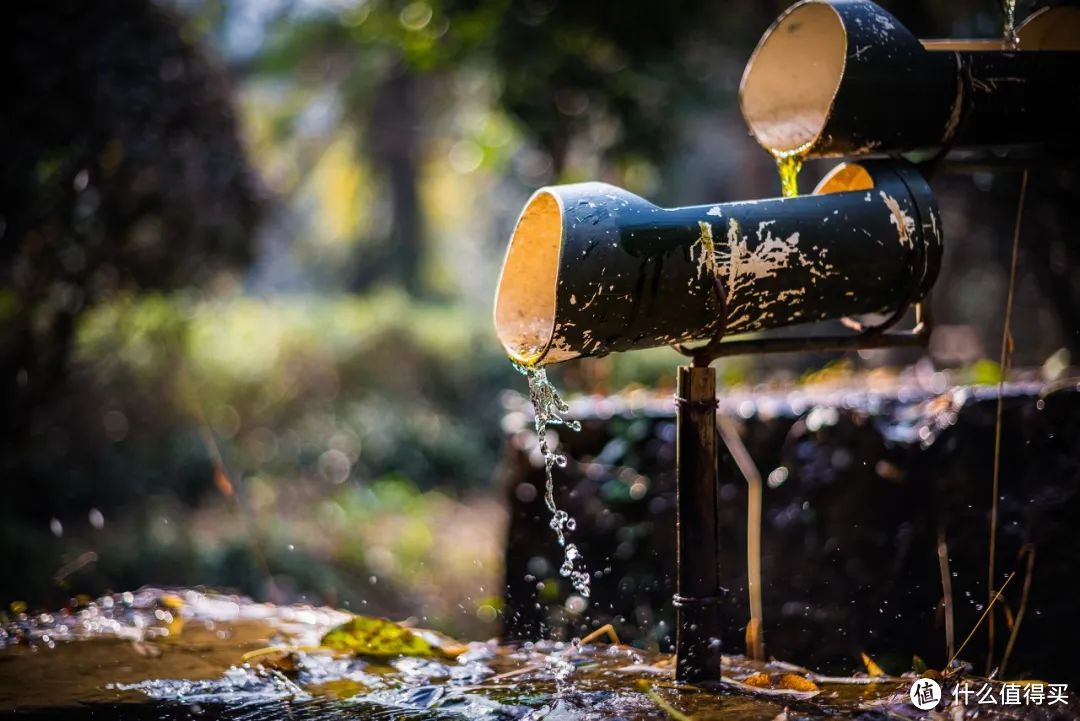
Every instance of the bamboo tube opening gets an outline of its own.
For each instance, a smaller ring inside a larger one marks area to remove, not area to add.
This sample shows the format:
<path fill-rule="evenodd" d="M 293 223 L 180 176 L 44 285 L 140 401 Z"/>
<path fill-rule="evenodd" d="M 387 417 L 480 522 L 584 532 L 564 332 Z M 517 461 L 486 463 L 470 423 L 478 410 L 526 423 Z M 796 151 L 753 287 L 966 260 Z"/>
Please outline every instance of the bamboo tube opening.
<path fill-rule="evenodd" d="M 497 336 L 511 359 L 527 365 L 535 363 L 543 357 L 553 339 L 556 308 L 556 287 L 563 229 L 562 210 L 556 196 L 542 189 L 532 197 L 521 214 L 511 239 L 496 292 L 495 323 Z"/>
<path fill-rule="evenodd" d="M 847 44 L 846 32 L 840 17 L 832 7 L 823 3 L 809 2 L 795 6 L 778 20 L 762 39 L 748 62 L 740 85 L 740 100 L 742 111 L 752 133 L 761 145 L 775 153 L 791 152 L 812 146 L 824 128 L 844 72 Z"/>
<path fill-rule="evenodd" d="M 1017 30 L 1021 49 L 1026 50 L 1061 51 L 1080 50 L 1080 7 L 1063 5 L 1043 8 L 1037 11 L 1026 19 Z"/>
<path fill-rule="evenodd" d="M 820 181 L 815 189 L 813 194 L 823 194 L 874 189 L 874 180 L 868 171 L 861 165 L 857 163 L 841 163 L 834 168 Z"/>

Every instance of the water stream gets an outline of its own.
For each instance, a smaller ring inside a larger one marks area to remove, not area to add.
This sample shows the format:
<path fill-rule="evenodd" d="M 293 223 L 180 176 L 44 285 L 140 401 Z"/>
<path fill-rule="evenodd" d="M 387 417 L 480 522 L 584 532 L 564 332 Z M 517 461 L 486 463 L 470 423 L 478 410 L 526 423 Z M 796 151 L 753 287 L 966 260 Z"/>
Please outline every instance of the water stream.
<path fill-rule="evenodd" d="M 1010 50 L 1018 50 L 1020 46 L 1019 38 L 1016 31 L 1015 13 L 1016 9 L 1016 0 L 1002 0 L 1004 19 L 1003 38 L 1005 49 Z"/>
<path fill-rule="evenodd" d="M 798 195 L 798 176 L 803 166 L 806 155 L 807 148 L 802 147 L 789 151 L 771 150 L 776 161 L 781 185 L 782 197 L 794 197 Z"/>
<path fill-rule="evenodd" d="M 575 531 L 576 522 L 567 512 L 558 508 L 554 496 L 553 466 L 564 467 L 567 463 L 566 456 L 555 451 L 546 431 L 551 426 L 560 425 L 574 431 L 580 431 L 580 422 L 565 419 L 562 415 L 568 411 L 568 407 L 553 384 L 547 378 L 546 370 L 539 366 L 526 366 L 514 363 L 515 368 L 528 378 L 530 398 L 534 411 L 534 419 L 539 449 L 544 461 L 545 473 L 545 504 L 552 515 L 550 526 L 555 532 L 559 544 L 564 550 L 564 559 L 559 573 L 570 580 L 573 587 L 581 596 L 588 598 L 590 594 L 590 577 L 581 553 L 575 544 L 567 541 L 566 533 Z"/>

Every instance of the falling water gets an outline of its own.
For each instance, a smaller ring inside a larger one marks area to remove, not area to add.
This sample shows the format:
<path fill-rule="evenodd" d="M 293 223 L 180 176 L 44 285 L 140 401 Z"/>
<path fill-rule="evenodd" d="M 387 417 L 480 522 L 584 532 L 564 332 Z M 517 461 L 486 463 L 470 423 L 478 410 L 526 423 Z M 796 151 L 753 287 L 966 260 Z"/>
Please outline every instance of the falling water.
<path fill-rule="evenodd" d="M 797 180 L 805 159 L 806 150 L 801 147 L 794 150 L 786 151 L 775 150 L 771 151 L 776 161 L 781 184 L 782 197 L 794 197 L 798 195 L 798 187 Z"/>
<path fill-rule="evenodd" d="M 1015 18 L 1016 4 L 1016 0 L 1002 0 L 1002 4 L 1004 13 L 1004 45 L 1007 50 L 1015 50 L 1019 49 L 1020 42 L 1016 30 Z"/>
<path fill-rule="evenodd" d="M 580 422 L 565 419 L 561 416 L 569 409 L 554 386 L 548 379 L 543 367 L 515 364 L 515 368 L 527 377 L 531 400 L 534 410 L 534 419 L 540 451 L 544 460 L 546 483 L 544 499 L 547 507 L 552 514 L 550 526 L 555 532 L 559 543 L 564 549 L 564 559 L 559 574 L 570 579 L 574 589 L 586 599 L 590 594 L 590 578 L 580 551 L 574 543 L 567 543 L 566 534 L 575 530 L 576 522 L 567 512 L 558 508 L 555 502 L 552 470 L 555 465 L 565 467 L 567 460 L 565 455 L 555 452 L 548 443 L 547 430 L 548 426 L 561 425 L 573 431 L 580 431 Z"/>

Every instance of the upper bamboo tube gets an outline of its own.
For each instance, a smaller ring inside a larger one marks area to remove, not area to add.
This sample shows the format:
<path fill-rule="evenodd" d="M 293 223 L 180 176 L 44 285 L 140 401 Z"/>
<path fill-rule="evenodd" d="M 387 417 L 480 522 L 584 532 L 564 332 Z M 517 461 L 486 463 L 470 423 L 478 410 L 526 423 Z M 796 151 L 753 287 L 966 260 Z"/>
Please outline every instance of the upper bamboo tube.
<path fill-rule="evenodd" d="M 1047 8 L 1033 15 L 1018 30 L 1020 50 L 1006 50 L 1001 40 L 918 40 L 893 16 L 869 0 L 805 0 L 789 8 L 763 36 L 745 68 L 740 87 L 740 107 L 751 132 L 762 146 L 775 154 L 795 152 L 812 157 L 922 153 L 929 156 L 953 147 L 995 148 L 1030 144 L 1075 147 L 1080 93 L 1080 7 Z"/>
<path fill-rule="evenodd" d="M 850 315 L 892 310 L 924 296 L 936 276 L 941 250 L 941 225 L 930 188 L 912 166 L 886 160 L 837 167 L 813 195 L 672 209 L 662 209 L 626 191 L 600 182 L 545 187 L 537 191 L 524 208 L 509 244 L 496 295 L 495 320 L 497 334 L 510 358 L 524 364 L 540 364 L 710 337 L 721 329 L 736 334 Z"/>

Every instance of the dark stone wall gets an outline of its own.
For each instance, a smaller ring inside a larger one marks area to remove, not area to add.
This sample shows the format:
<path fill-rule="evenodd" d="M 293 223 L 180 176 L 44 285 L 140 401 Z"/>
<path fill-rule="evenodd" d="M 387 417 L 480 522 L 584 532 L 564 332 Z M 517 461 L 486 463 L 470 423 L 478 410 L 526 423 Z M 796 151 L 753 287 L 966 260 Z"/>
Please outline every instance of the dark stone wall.
<path fill-rule="evenodd" d="M 955 644 L 960 645 L 985 608 L 996 392 L 994 387 L 959 388 L 942 395 L 898 387 L 882 393 L 854 387 L 840 390 L 731 395 L 722 398 L 721 411 L 732 419 L 766 483 L 764 492 L 762 554 L 766 654 L 828 671 L 847 672 L 860 668 L 859 652 L 868 652 L 891 673 L 910 669 L 914 654 L 938 669 L 947 661 L 943 586 L 937 551 L 939 536 L 947 543 L 955 618 Z M 579 635 L 611 621 L 623 639 L 669 649 L 673 640 L 674 544 L 674 416 L 669 399 L 636 404 L 613 398 L 577 402 L 570 415 L 584 420 L 581 433 L 560 433 L 560 447 L 572 459 L 565 469 L 556 468 L 556 500 L 579 521 L 573 536 L 594 575 L 592 598 L 583 612 L 558 572 L 561 559 L 543 502 L 543 476 L 526 407 L 509 410 L 504 485 L 512 510 L 506 559 L 506 636 L 517 638 Z M 997 582 L 1016 572 L 994 614 L 999 661 L 1022 601 L 1029 548 L 1036 554 L 1029 598 L 1007 675 L 1080 681 L 1080 666 L 1068 641 L 1076 602 L 1072 580 L 1080 560 L 1080 541 L 1073 530 L 1080 517 L 1080 398 L 1075 383 L 1055 388 L 1030 383 L 1008 385 L 1004 402 Z M 724 604 L 724 652 L 742 653 L 748 612 L 746 585 L 746 482 L 725 448 L 719 457 L 722 537 L 722 582 L 730 591 Z M 986 661 L 987 637 L 985 623 L 961 654 L 981 672 Z"/>

